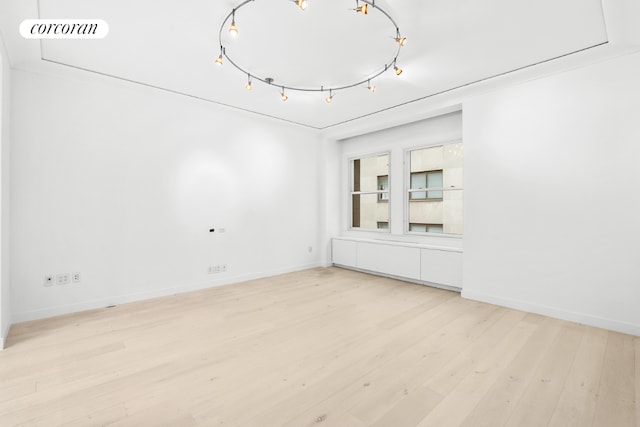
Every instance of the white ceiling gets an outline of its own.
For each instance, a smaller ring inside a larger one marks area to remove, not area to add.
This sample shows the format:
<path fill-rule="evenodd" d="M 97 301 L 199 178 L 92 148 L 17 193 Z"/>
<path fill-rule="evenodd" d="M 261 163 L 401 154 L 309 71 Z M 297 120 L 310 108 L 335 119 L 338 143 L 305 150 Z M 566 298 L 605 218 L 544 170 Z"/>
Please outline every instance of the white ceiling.
<path fill-rule="evenodd" d="M 323 101 L 328 93 L 288 92 L 289 100 L 283 103 L 279 96 L 280 88 L 254 81 L 254 90 L 243 89 L 248 77 L 227 63 L 221 69 L 213 63 L 219 52 L 218 33 L 225 16 L 242 1 L 222 0 L 91 0 L 4 0 L 0 6 L 0 24 L 13 67 L 32 68 L 42 66 L 70 67 L 164 89 L 319 129 L 323 129 L 422 99 L 600 45 L 608 41 L 601 0 L 427 0 L 377 0 L 376 4 L 392 16 L 409 43 L 401 49 L 398 64 L 405 72 L 397 78 L 391 70 L 374 80 L 377 90 L 373 95 L 363 86 L 337 92 L 331 105 Z M 355 7 L 355 0 L 308 0 L 309 7 L 303 13 L 289 0 L 256 0 L 237 11 L 236 19 L 241 34 L 232 42 L 224 28 L 223 41 L 233 59 L 258 76 L 275 78 L 276 83 L 315 87 L 347 84 L 361 80 L 386 64 L 395 54 L 397 46 L 393 40 L 395 28 L 379 11 L 373 10 L 366 16 L 347 10 Z M 100 40 L 27 40 L 18 35 L 18 26 L 23 19 L 39 18 L 84 18 L 103 19 L 109 23 L 109 36 Z"/>

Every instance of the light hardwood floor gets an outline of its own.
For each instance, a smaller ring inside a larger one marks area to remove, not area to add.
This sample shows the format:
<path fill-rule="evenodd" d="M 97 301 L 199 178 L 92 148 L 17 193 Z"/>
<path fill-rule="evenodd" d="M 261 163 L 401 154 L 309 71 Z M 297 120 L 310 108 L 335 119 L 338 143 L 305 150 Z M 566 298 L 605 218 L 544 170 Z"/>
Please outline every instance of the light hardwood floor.
<path fill-rule="evenodd" d="M 335 268 L 318 269 L 12 326 L 7 349 L 0 353 L 0 425 L 75 426 L 334 426 L 346 427 L 461 426 L 640 426 L 640 338 L 463 299 L 456 293 Z"/>

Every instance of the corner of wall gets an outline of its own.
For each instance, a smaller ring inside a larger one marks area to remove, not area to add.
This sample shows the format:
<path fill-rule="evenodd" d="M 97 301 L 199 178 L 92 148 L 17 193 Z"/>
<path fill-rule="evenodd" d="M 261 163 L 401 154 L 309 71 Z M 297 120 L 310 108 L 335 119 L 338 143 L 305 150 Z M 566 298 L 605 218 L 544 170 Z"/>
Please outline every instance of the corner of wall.
<path fill-rule="evenodd" d="M 0 331 L 0 351 L 4 350 L 6 347 L 7 340 L 9 333 L 11 325 L 11 323 L 10 322 L 5 325 L 5 326 L 4 330 Z"/>
<path fill-rule="evenodd" d="M 340 182 L 340 147 L 339 143 L 336 139 L 325 136 L 321 138 L 321 164 L 319 169 L 320 193 L 323 199 L 321 220 L 320 227 L 320 263 L 322 267 L 329 267 L 332 265 L 331 248 L 331 240 L 339 231 L 340 205 L 339 190 Z"/>
<path fill-rule="evenodd" d="M 640 48 L 640 26 L 637 25 L 637 18 L 640 13 L 640 3 L 635 0 L 602 0 L 603 13 L 608 36 L 609 42 L 616 45 L 623 46 L 632 47 L 636 49 Z"/>
<path fill-rule="evenodd" d="M 9 262 L 10 252 L 10 188 L 9 184 L 10 176 L 10 104 L 11 69 L 8 55 L 1 32 L 0 34 L 0 350 L 4 348 L 11 324 L 11 311 Z"/>

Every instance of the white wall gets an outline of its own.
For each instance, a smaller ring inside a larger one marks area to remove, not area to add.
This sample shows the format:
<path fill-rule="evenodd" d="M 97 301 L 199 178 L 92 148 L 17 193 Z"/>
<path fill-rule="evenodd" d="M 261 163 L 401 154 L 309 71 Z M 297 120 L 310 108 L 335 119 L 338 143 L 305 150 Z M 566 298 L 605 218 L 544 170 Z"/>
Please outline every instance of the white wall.
<path fill-rule="evenodd" d="M 10 253 L 9 249 L 10 241 L 10 190 L 9 186 L 10 182 L 10 80 L 11 70 L 8 56 L 4 47 L 2 35 L 0 33 L 0 194 L 0 316 L 0 351 L 4 346 L 11 323 L 10 261 Z"/>
<path fill-rule="evenodd" d="M 640 232 L 640 69 L 640 54 L 634 54 L 476 97 L 464 102 L 465 186 L 464 285 L 463 296 L 505 305 L 640 335 L 640 257 L 638 247 Z"/>
<path fill-rule="evenodd" d="M 320 208 L 319 137 L 316 131 L 236 111 L 181 96 L 88 75 L 67 78 L 13 70 L 13 150 L 11 154 L 13 321 L 21 321 L 316 266 L 320 264 L 319 238 Z M 81 272 L 82 283 L 62 286 L 43 287 L 45 274 Z M 208 266 L 226 263 L 229 271 L 218 275 L 207 275 Z M 226 228 L 226 233 L 209 233 L 209 228 Z"/>

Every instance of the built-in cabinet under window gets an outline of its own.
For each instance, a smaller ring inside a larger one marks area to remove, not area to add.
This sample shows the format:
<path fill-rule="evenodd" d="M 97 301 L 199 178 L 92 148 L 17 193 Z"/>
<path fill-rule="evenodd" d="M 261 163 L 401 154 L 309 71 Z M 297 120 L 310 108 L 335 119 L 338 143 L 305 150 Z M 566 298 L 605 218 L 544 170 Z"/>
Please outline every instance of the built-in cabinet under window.
<path fill-rule="evenodd" d="M 407 279 L 427 284 L 432 284 L 453 289 L 462 290 L 462 249 L 442 247 L 378 240 L 347 238 L 332 238 L 332 261 L 334 265 L 341 266 L 394 277 Z"/>

